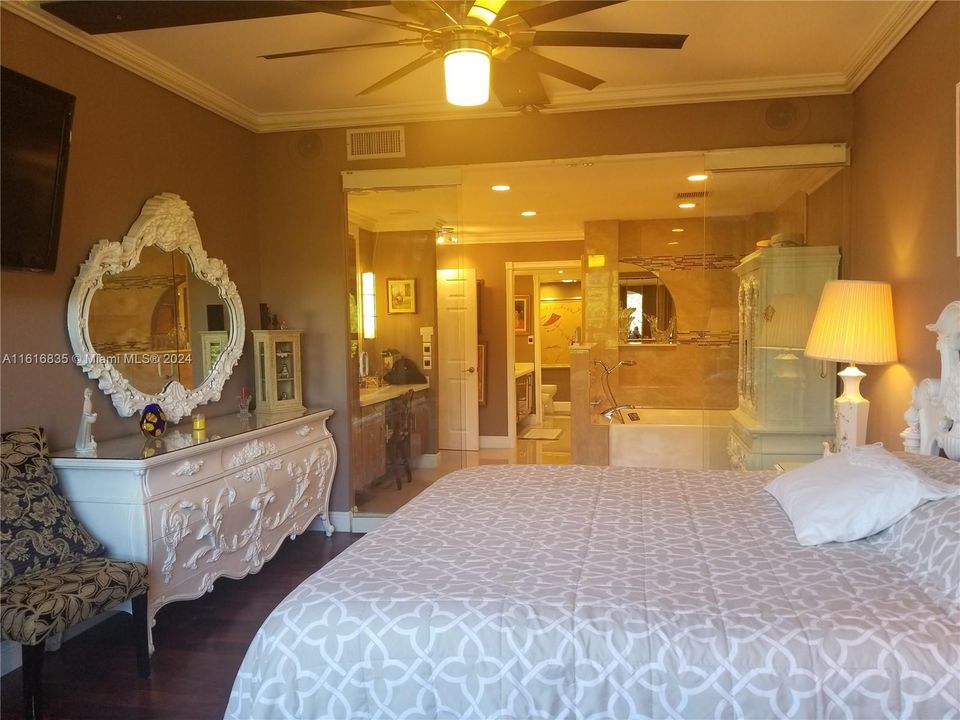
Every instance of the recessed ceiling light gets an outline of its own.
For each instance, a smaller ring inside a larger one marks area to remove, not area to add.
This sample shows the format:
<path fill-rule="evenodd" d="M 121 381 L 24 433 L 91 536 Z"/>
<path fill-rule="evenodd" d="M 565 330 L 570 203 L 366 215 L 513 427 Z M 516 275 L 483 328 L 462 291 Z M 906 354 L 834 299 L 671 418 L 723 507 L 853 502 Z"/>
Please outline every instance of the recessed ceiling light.
<path fill-rule="evenodd" d="M 537 212 L 532 210 L 521 211 L 520 215 L 524 217 L 533 217 L 537 215 Z"/>
<path fill-rule="evenodd" d="M 573 283 L 578 282 L 574 279 L 570 278 L 565 278 L 561 280 L 561 282 L 566 283 Z"/>
<path fill-rule="evenodd" d="M 498 184 L 491 186 L 491 190 L 498 192 L 505 192 L 510 190 L 512 186 L 505 184 Z"/>
<path fill-rule="evenodd" d="M 564 274 L 564 270 L 560 269 L 559 271 L 558 269 L 558 274 Z"/>
<path fill-rule="evenodd" d="M 699 182 L 706 181 L 709 177 L 705 174 L 694 174 L 687 177 L 688 181 L 695 182 Z"/>
<path fill-rule="evenodd" d="M 681 203 L 677 206 L 682 209 L 692 209 L 696 207 L 696 203 L 685 202 L 687 203 Z"/>
<path fill-rule="evenodd" d="M 679 241 L 671 241 L 666 244 L 670 245 L 678 245 L 679 243 Z"/>
<path fill-rule="evenodd" d="M 675 233 L 682 233 L 684 232 L 684 228 L 672 228 L 672 232 Z"/>

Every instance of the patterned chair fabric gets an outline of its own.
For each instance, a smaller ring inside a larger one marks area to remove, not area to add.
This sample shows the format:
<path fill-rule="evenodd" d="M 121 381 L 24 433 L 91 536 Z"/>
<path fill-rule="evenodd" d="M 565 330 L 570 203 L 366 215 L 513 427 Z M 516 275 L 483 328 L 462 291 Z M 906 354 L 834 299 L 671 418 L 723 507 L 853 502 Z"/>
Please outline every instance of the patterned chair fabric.
<path fill-rule="evenodd" d="M 2 548 L 2 564 L 0 568 L 0 577 L 5 585 L 17 576 L 56 566 L 69 561 L 95 557 L 103 554 L 104 549 L 74 516 L 67 501 L 60 491 L 58 480 L 49 461 L 47 440 L 43 429 L 34 427 L 3 433 L 0 437 L 0 461 L 2 468 L 0 475 L 0 544 Z"/>
<path fill-rule="evenodd" d="M 92 558 L 66 562 L 56 567 L 33 572 L 4 583 L 1 594 L 0 625 L 2 637 L 27 645 L 37 645 L 48 637 L 122 603 L 147 591 L 147 567 L 141 563 L 117 561 L 104 558 Z"/>
<path fill-rule="evenodd" d="M 150 674 L 146 602 L 147 568 L 142 563 L 117 561 L 102 557 L 104 549 L 74 516 L 68 502 L 60 491 L 58 480 L 49 459 L 46 436 L 42 428 L 33 427 L 0 434 L 0 540 L 2 559 L 0 566 L 0 637 L 22 644 L 24 717 L 28 720 L 41 720 L 43 715 L 42 667 L 46 638 L 131 599 L 133 612 L 133 631 L 139 674 L 146 679 Z"/>

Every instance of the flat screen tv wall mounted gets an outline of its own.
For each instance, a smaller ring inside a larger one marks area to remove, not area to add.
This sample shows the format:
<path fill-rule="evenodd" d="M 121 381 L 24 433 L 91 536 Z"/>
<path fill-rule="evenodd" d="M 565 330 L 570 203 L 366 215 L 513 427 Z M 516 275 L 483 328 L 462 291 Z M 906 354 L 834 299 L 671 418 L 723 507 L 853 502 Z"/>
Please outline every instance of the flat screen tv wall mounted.
<path fill-rule="evenodd" d="M 53 272 L 56 266 L 65 182 L 75 101 L 74 96 L 2 66 L 0 71 L 0 227 L 0 265 L 5 269 Z"/>

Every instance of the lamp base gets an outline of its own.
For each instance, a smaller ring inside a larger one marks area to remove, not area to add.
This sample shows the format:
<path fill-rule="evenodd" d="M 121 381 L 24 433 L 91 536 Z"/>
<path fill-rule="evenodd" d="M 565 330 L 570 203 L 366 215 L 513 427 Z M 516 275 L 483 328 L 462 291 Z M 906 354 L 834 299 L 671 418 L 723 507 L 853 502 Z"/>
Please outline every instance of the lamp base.
<path fill-rule="evenodd" d="M 857 368 L 855 364 L 851 364 L 837 375 L 843 379 L 843 392 L 834 400 L 836 432 L 836 452 L 846 449 L 865 444 L 869 409 L 869 401 L 860 394 L 860 383 L 865 374 Z"/>

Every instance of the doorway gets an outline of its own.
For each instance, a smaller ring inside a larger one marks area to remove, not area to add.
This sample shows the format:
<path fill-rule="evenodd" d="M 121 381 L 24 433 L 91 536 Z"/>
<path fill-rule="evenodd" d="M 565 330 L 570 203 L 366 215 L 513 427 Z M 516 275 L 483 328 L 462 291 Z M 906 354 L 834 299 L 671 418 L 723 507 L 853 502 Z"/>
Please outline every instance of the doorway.
<path fill-rule="evenodd" d="M 539 260 L 507 263 L 508 284 L 512 289 L 514 318 L 508 329 L 507 345 L 513 352 L 507 355 L 508 370 L 516 380 L 514 385 L 515 401 L 509 405 L 509 421 L 516 450 L 516 462 L 536 464 L 569 464 L 572 433 L 570 418 L 571 382 L 570 371 L 570 349 L 580 342 L 582 327 L 581 261 L 577 260 Z"/>

